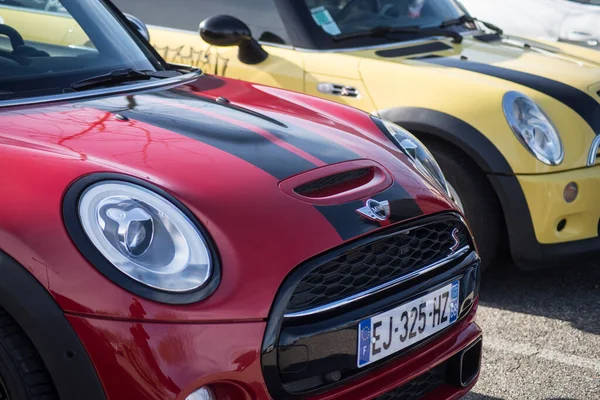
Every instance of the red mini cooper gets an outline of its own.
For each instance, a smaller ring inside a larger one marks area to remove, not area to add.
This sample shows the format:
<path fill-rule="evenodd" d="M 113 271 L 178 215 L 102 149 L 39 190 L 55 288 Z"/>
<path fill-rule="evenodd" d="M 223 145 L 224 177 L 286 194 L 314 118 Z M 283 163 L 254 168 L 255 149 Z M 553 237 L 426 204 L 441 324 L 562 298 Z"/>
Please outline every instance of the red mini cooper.
<path fill-rule="evenodd" d="M 479 260 L 469 229 L 449 196 L 442 173 L 428 151 L 406 130 L 353 109 L 283 90 L 203 75 L 199 70 L 167 64 L 150 47 L 140 31 L 107 0 L 28 1 L 0 1 L 0 305 L 0 398 L 5 399 L 158 399 L 197 400 L 234 399 L 455 399 L 467 393 L 479 375 L 482 335 L 474 320 L 478 300 Z"/>

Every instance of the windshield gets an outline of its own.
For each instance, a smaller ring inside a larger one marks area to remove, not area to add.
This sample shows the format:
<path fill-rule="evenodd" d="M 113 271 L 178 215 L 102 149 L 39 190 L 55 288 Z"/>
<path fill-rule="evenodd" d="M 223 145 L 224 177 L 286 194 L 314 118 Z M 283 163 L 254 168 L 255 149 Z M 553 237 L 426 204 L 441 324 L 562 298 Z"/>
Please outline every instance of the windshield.
<path fill-rule="evenodd" d="M 421 28 L 439 27 L 442 22 L 459 18 L 465 14 L 462 8 L 453 0 L 302 0 L 305 4 L 312 17 L 311 23 L 318 29 L 332 37 L 339 35 L 366 31 L 378 27 L 406 28 L 410 27 Z M 407 36 L 399 40 L 409 40 L 414 38 Z M 464 30 L 464 27 L 453 27 L 453 29 Z M 383 40 L 383 42 L 390 42 L 389 38 Z M 382 44 L 382 39 L 377 39 Z"/>
<path fill-rule="evenodd" d="M 133 33 L 127 24 L 116 18 L 114 10 L 98 0 L 0 0 L 0 100 L 56 94 L 70 92 L 74 83 L 117 70 L 128 69 L 153 72 L 165 70 L 165 66 Z"/>

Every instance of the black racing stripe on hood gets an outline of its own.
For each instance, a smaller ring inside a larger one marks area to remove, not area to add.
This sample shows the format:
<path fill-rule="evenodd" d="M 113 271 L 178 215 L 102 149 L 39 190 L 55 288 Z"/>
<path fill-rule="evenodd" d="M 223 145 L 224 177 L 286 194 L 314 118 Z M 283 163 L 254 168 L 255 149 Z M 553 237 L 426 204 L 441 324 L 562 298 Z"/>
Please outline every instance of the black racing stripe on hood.
<path fill-rule="evenodd" d="M 280 180 L 305 171 L 316 168 L 316 166 L 305 159 L 277 145 L 255 132 L 191 110 L 172 104 L 163 96 L 161 102 L 153 101 L 154 94 L 144 94 L 83 103 L 88 106 L 125 116 L 131 120 L 137 121 L 192 138 L 224 151 L 248 162 Z M 365 202 L 356 201 L 334 206 L 315 206 L 345 241 L 380 228 L 380 224 L 362 218 L 355 210 L 364 206 Z M 390 188 L 372 198 L 380 201 L 389 200 L 391 207 L 390 223 L 394 223 L 422 215 L 421 209 L 407 191 L 395 182 Z M 227 117 L 239 117 L 238 112 Z M 222 108 L 218 108 L 215 113 L 221 112 Z M 211 104 L 206 109 L 210 110 Z"/>
<path fill-rule="evenodd" d="M 219 111 L 244 122 L 265 130 L 289 144 L 311 155 L 328 164 L 343 162 L 362 158 L 359 154 L 317 133 L 294 124 L 288 121 L 276 120 L 266 115 L 229 103 L 218 103 L 210 98 L 180 90 L 175 89 L 168 92 L 162 92 L 157 95 L 185 102 L 186 105 L 193 107 L 206 107 L 207 103 L 219 107 Z"/>
<path fill-rule="evenodd" d="M 280 180 L 317 167 L 316 165 L 297 155 L 275 144 L 257 133 L 204 114 L 199 114 L 173 104 L 146 101 L 147 95 L 128 96 L 128 108 L 118 107 L 124 102 L 114 103 L 114 107 L 110 107 L 111 103 L 107 102 L 91 105 L 97 108 L 123 115 L 130 119 L 171 131 L 197 140 L 224 151 L 248 162 Z"/>
<path fill-rule="evenodd" d="M 522 85 L 538 91 L 556 99 L 569 107 L 579 114 L 588 124 L 598 136 L 600 133 L 600 104 L 589 95 L 581 90 L 557 81 L 536 75 L 491 65 L 465 60 L 436 56 L 429 56 L 412 59 L 438 65 L 460 69 L 495 77 Z"/>
<path fill-rule="evenodd" d="M 405 56 L 442 51 L 452 49 L 452 47 L 442 42 L 433 42 L 425 44 L 384 50 L 375 51 L 375 54 L 381 57 L 386 58 L 405 57 Z"/>
<path fill-rule="evenodd" d="M 339 205 L 331 206 L 315 206 L 332 224 L 343 240 L 348 240 L 381 228 L 380 224 L 362 217 L 358 214 L 357 210 L 365 206 L 365 202 L 359 201 L 354 201 Z M 422 211 L 413 197 L 398 183 L 394 183 L 391 187 L 372 198 L 379 201 L 389 201 L 391 214 L 388 220 L 392 223 L 400 222 L 423 215 Z"/>

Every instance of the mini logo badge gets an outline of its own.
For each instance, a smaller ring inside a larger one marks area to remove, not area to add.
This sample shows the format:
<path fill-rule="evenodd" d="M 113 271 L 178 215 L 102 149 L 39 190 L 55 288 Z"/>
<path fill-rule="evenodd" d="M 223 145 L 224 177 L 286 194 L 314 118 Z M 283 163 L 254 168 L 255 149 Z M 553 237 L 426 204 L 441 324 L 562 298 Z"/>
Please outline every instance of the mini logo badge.
<path fill-rule="evenodd" d="M 366 201 L 366 206 L 356 210 L 359 214 L 373 221 L 385 221 L 389 218 L 390 214 L 390 206 L 388 201 L 384 201 L 380 202 L 374 199 L 370 199 Z"/>
<path fill-rule="evenodd" d="M 460 240 L 458 236 L 459 230 L 456 228 L 455 227 L 452 231 L 451 235 L 454 241 L 453 245 L 450 248 L 451 251 L 454 252 L 460 247 Z"/>

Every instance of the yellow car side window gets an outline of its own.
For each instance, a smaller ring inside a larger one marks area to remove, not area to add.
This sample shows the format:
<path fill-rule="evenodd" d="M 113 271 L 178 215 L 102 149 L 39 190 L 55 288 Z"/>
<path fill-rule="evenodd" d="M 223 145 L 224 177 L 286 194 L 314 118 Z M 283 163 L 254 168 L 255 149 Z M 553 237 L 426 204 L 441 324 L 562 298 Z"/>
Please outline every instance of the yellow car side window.
<path fill-rule="evenodd" d="M 14 0 L 0 5 L 0 23 L 7 25 L 17 30 L 24 40 L 43 44 L 94 49 L 94 45 L 79 25 L 57 0 Z M 0 36 L 0 49 L 6 49 L 10 47 L 9 38 L 5 36 Z"/>

